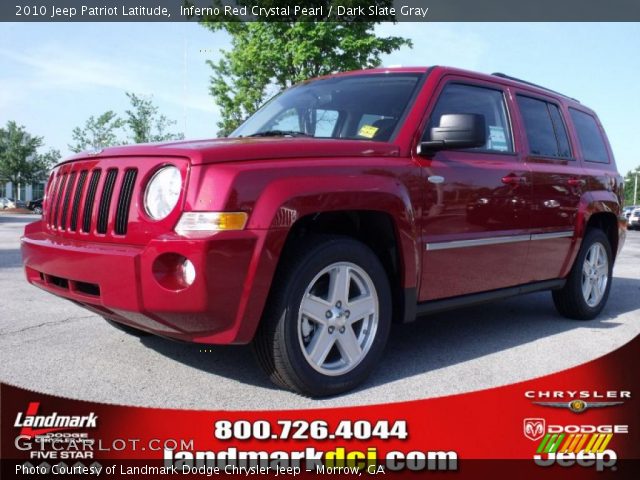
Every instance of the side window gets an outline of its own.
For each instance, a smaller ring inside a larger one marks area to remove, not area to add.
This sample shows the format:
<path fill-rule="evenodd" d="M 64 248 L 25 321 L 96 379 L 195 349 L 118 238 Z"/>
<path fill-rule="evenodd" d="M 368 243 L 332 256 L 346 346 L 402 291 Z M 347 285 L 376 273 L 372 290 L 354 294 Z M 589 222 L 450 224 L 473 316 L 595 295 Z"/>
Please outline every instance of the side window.
<path fill-rule="evenodd" d="M 583 154 L 585 161 L 604 163 L 609 163 L 609 156 L 600 129 L 597 124 L 595 119 L 589 114 L 570 108 L 569 111 L 574 124 Z"/>
<path fill-rule="evenodd" d="M 517 95 L 517 102 L 523 119 L 529 145 L 530 154 L 537 155 L 555 157 L 570 158 L 571 154 L 567 133 L 559 110 L 557 106 L 548 102 L 520 95 Z"/>
<path fill-rule="evenodd" d="M 569 142 L 567 132 L 558 106 L 549 103 L 548 106 L 551 117 L 558 142 L 559 155 L 560 157 L 569 158 L 572 156 Z"/>
<path fill-rule="evenodd" d="M 452 83 L 444 88 L 435 106 L 428 123 L 427 128 L 423 136 L 423 141 L 429 141 L 431 129 L 438 126 L 442 115 L 459 113 L 480 114 L 485 117 L 487 143 L 482 147 L 467 150 L 486 151 L 513 152 L 513 146 L 503 93 L 499 90 L 462 84 Z"/>

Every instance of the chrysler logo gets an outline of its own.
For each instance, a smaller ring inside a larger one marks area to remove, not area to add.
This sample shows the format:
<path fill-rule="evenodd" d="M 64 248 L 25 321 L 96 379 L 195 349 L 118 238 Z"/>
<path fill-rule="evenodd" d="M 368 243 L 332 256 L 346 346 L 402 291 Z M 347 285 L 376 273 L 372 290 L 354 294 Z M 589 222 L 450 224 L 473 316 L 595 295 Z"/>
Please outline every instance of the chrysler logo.
<path fill-rule="evenodd" d="M 621 405 L 624 403 L 622 402 L 587 402 L 583 400 L 577 399 L 569 402 L 532 402 L 533 404 L 548 407 L 562 408 L 566 408 L 575 413 L 582 413 L 589 408 L 600 408 Z"/>

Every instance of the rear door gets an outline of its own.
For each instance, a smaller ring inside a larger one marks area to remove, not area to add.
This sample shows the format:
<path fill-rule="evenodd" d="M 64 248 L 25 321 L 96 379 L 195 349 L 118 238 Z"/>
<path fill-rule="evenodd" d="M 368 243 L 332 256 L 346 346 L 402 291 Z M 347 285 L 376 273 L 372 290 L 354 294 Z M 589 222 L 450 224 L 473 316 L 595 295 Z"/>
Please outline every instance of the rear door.
<path fill-rule="evenodd" d="M 426 194 L 422 213 L 424 246 L 421 285 L 419 297 L 421 301 L 443 298 L 512 286 L 521 282 L 529 240 L 528 230 L 530 225 L 528 204 L 531 196 L 531 185 L 528 170 L 517 154 L 517 145 L 513 137 L 507 98 L 509 92 L 497 84 L 480 82 L 462 77 L 448 76 L 440 83 L 435 102 L 430 105 L 422 140 L 429 140 L 431 128 L 438 126 L 441 114 L 473 113 L 485 116 L 488 142 L 481 148 L 441 151 L 431 156 L 419 156 L 416 160 L 423 166 Z"/>
<path fill-rule="evenodd" d="M 566 119 L 568 114 L 559 103 L 552 98 L 523 91 L 516 91 L 516 102 L 521 121 L 523 136 L 522 142 L 525 146 L 527 167 L 532 171 L 531 240 L 528 264 L 525 272 L 524 283 L 546 280 L 560 277 L 571 260 L 570 255 L 580 200 L 586 185 L 586 181 L 569 139 Z"/>

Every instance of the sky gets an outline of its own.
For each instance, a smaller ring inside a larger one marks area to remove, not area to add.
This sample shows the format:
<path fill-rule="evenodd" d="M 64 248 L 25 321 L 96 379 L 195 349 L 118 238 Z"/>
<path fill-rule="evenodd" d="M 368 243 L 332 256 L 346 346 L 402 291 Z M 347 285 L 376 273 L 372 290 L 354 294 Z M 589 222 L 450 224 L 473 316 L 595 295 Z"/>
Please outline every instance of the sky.
<path fill-rule="evenodd" d="M 219 59 L 219 51 L 230 47 L 229 37 L 223 32 L 213 32 L 193 23 L 1 23 L 0 28 L 0 126 L 13 119 L 33 134 L 44 137 L 45 146 L 58 149 L 67 156 L 73 128 L 84 124 L 88 117 L 110 110 L 123 114 L 128 107 L 125 91 L 151 96 L 164 115 L 177 121 L 174 131 L 184 131 L 186 138 L 211 138 L 216 136 L 218 113 L 209 89 L 211 70 L 206 61 Z M 609 136 L 619 169 L 623 173 L 640 165 L 640 153 L 635 142 L 640 125 L 640 96 L 637 89 L 640 72 L 640 23 L 387 23 L 375 27 L 381 36 L 398 35 L 413 40 L 413 49 L 406 47 L 383 57 L 383 65 L 446 65 L 489 73 L 497 71 L 543 85 L 576 98 L 597 112 Z"/>

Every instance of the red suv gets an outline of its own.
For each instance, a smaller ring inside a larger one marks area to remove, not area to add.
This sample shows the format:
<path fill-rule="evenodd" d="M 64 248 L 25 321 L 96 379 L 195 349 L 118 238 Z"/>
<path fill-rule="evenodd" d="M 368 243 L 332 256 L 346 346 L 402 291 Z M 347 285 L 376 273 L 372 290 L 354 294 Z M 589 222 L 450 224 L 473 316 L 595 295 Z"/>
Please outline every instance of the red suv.
<path fill-rule="evenodd" d="M 624 221 L 620 218 L 622 185 L 607 138 L 594 112 L 572 98 L 502 74 L 484 75 L 445 67 L 365 70 L 316 79 L 292 87 L 274 98 L 227 138 L 111 148 L 75 156 L 55 168 L 48 183 L 42 220 L 28 225 L 21 243 L 27 278 L 32 284 L 72 301 L 121 326 L 176 339 L 207 344 L 253 343 L 259 362 L 277 385 L 317 397 L 349 390 L 362 381 L 380 359 L 392 321 L 407 322 L 428 313 L 534 291 L 549 290 L 561 315 L 582 320 L 594 318 L 603 309 L 609 295 L 613 262 L 625 239 Z"/>

